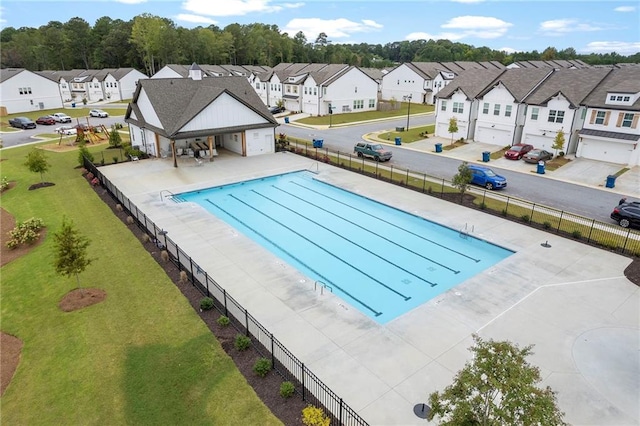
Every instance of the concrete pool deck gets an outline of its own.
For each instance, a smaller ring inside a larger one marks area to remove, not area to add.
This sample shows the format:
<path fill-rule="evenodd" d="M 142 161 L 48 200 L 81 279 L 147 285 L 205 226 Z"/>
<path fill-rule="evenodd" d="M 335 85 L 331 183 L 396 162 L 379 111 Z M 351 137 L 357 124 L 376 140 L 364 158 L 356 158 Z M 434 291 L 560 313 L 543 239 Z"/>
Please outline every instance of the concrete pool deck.
<path fill-rule="evenodd" d="M 100 168 L 104 175 L 186 252 L 331 389 L 371 425 L 423 425 L 429 423 L 413 414 L 413 406 L 427 401 L 428 393 L 445 388 L 469 358 L 473 332 L 486 339 L 510 340 L 521 345 L 535 344 L 530 362 L 540 368 L 543 382 L 557 392 L 560 407 L 566 414 L 565 420 L 575 425 L 637 425 L 640 421 L 640 290 L 622 274 L 631 259 L 448 202 L 294 155 L 283 153 L 242 158 L 222 151 L 215 161 L 201 166 L 183 160 L 176 169 L 169 159 L 144 160 Z M 302 169 L 317 170 L 319 179 L 453 228 L 473 227 L 473 235 L 515 251 L 514 255 L 393 321 L 381 326 L 331 294 L 314 291 L 314 282 L 226 224 L 190 203 L 177 204 L 160 196 L 162 189 L 177 193 Z M 547 240 L 551 248 L 542 247 Z"/>

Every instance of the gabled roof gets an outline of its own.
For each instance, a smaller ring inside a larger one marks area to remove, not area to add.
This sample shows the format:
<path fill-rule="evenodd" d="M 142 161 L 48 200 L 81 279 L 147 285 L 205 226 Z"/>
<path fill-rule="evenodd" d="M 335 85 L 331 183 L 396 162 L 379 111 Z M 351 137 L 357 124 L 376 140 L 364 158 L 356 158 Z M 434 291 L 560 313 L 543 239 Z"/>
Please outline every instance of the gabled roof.
<path fill-rule="evenodd" d="M 316 83 L 317 84 L 329 85 L 331 81 L 334 81 L 348 70 L 352 68 L 348 65 L 344 64 L 330 64 L 317 71 L 313 71 L 309 73 Z"/>
<path fill-rule="evenodd" d="M 383 76 L 385 73 L 382 69 L 365 67 L 360 67 L 360 70 L 364 72 L 366 74 L 371 78 L 377 81 L 381 80 Z"/>
<path fill-rule="evenodd" d="M 568 100 L 573 108 L 578 108 L 587 95 L 602 81 L 611 70 L 609 69 L 593 69 L 586 68 L 582 69 L 563 69 L 555 70 L 552 75 L 548 78 L 528 96 L 526 97 L 525 102 L 532 105 L 544 105 L 553 97 L 560 93 Z"/>
<path fill-rule="evenodd" d="M 438 73 L 442 70 L 443 66 L 436 62 L 410 62 L 404 64 L 426 80 L 431 80 L 436 77 Z"/>
<path fill-rule="evenodd" d="M 553 68 L 527 69 L 513 68 L 515 69 L 507 69 L 488 87 L 479 93 L 477 97 L 482 97 L 498 85 L 501 84 L 509 91 L 514 98 L 516 102 L 522 102 L 524 98 L 552 72 Z"/>
<path fill-rule="evenodd" d="M 248 82 L 246 77 L 225 77 L 207 78 L 200 80 L 193 80 L 189 78 L 169 78 L 147 79 L 140 80 L 132 101 L 127 111 L 125 118 L 134 121 L 142 127 L 149 127 L 166 137 L 171 138 L 175 137 L 184 126 L 222 94 L 226 93 L 257 113 L 276 127 L 278 123 Z M 137 101 L 142 90 L 148 97 L 163 127 L 157 128 L 145 122 L 137 105 Z M 130 119 L 132 110 L 136 113 L 137 120 Z M 210 132 L 211 129 L 202 129 Z"/>
<path fill-rule="evenodd" d="M 34 72 L 27 70 L 23 68 L 5 68 L 0 70 L 0 83 L 8 80 L 24 72 L 32 73 L 40 77 L 44 78 L 53 82 L 56 83 L 59 81 L 57 79 L 50 76 L 45 73 L 36 71 Z"/>
<path fill-rule="evenodd" d="M 579 69 L 586 68 L 591 68 L 591 66 L 580 60 L 555 60 L 543 61 L 539 60 L 537 61 L 532 60 L 528 61 L 517 61 L 512 64 L 519 68 L 575 68 Z"/>
<path fill-rule="evenodd" d="M 634 104 L 629 106 L 616 104 L 614 105 L 606 103 L 608 92 L 635 94 L 640 92 L 640 67 L 631 66 L 613 69 L 593 91 L 582 101 L 587 107 L 623 110 L 640 110 L 640 97 L 636 100 Z"/>
<path fill-rule="evenodd" d="M 479 93 L 485 89 L 507 70 L 492 69 L 482 71 L 472 70 L 464 71 L 457 76 L 447 85 L 438 92 L 435 96 L 438 98 L 450 98 L 459 88 L 467 97 L 467 99 L 471 100 L 477 97 Z"/>

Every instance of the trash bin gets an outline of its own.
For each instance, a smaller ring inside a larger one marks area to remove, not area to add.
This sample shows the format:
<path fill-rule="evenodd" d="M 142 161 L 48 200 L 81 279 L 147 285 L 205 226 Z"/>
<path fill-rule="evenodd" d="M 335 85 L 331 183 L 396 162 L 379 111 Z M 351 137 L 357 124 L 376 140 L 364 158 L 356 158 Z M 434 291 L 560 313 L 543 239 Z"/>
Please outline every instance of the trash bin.
<path fill-rule="evenodd" d="M 321 139 L 314 139 L 313 142 L 313 147 L 316 148 L 322 148 L 323 146 L 323 140 Z"/>
<path fill-rule="evenodd" d="M 395 145 L 401 145 L 401 137 L 395 137 Z"/>
<path fill-rule="evenodd" d="M 537 174 L 545 174 L 545 170 L 546 166 L 544 161 L 539 161 L 537 164 Z"/>
<path fill-rule="evenodd" d="M 490 160 L 490 153 L 489 151 L 486 151 L 482 152 L 482 161 L 485 162 L 489 162 Z"/>
<path fill-rule="evenodd" d="M 435 152 L 437 153 L 441 153 L 442 151 L 442 143 L 436 143 L 435 146 Z"/>
<path fill-rule="evenodd" d="M 74 102 L 72 103 L 71 104 L 72 108 L 75 108 L 76 107 L 76 103 Z"/>
<path fill-rule="evenodd" d="M 606 185 L 604 185 L 608 188 L 614 188 L 615 186 L 616 175 L 608 175 L 606 181 Z"/>
<path fill-rule="evenodd" d="M 289 117 L 285 117 L 284 120 L 286 124 L 289 124 Z"/>
<path fill-rule="evenodd" d="M 397 132 L 403 132 L 405 131 L 405 127 L 396 127 L 395 130 Z"/>

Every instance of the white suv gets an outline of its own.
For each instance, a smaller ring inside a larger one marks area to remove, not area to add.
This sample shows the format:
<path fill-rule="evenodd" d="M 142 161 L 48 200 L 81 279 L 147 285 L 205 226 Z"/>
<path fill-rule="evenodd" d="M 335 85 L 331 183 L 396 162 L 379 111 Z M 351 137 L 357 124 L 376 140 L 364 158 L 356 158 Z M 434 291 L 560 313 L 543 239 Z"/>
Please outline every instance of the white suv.
<path fill-rule="evenodd" d="M 51 115 L 54 119 L 56 122 L 63 123 L 69 123 L 72 121 L 71 117 L 63 113 L 55 113 Z"/>
<path fill-rule="evenodd" d="M 89 115 L 92 117 L 96 117 L 105 118 L 109 116 L 110 115 L 106 112 L 102 110 L 98 109 L 92 109 L 91 111 L 90 109 Z"/>

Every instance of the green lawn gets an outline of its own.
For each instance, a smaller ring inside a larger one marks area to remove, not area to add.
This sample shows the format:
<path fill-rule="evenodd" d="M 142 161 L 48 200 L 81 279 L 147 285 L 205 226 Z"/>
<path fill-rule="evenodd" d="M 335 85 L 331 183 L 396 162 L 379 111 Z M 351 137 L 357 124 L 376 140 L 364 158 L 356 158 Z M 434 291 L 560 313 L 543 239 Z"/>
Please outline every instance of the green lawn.
<path fill-rule="evenodd" d="M 25 256 L 1 268 L 2 283 L 0 287 L 2 331 L 20 338 L 24 343 L 20 363 L 12 382 L 0 401 L 3 424 L 79 424 L 86 425 L 125 424 L 253 424 L 268 425 L 280 423 L 262 403 L 218 343 L 175 286 L 133 235 L 98 198 L 77 168 L 77 151 L 46 154 L 52 167 L 43 179 L 56 184 L 52 187 L 29 191 L 28 185 L 39 182 L 40 176 L 28 171 L 23 164 L 31 146 L 0 150 L 3 177 L 17 182 L 16 186 L 1 195 L 2 206 L 20 221 L 33 217 L 42 218 L 48 227 L 45 242 Z M 89 250 L 94 261 L 80 277 L 82 286 L 101 288 L 107 292 L 106 301 L 75 312 L 64 313 L 56 306 L 61 298 L 76 286 L 75 279 L 56 276 L 53 266 L 53 233 L 59 229 L 65 215 L 73 220 L 78 230 L 92 241 Z M 97 152 L 103 148 L 91 147 Z"/>
<path fill-rule="evenodd" d="M 432 112 L 434 111 L 434 105 L 412 104 L 409 111 L 409 103 L 402 103 L 399 109 L 391 111 L 372 111 L 353 113 L 335 114 L 318 117 L 309 117 L 295 121 L 300 123 L 312 125 L 334 125 L 343 124 L 394 117 L 407 117 L 408 111 L 411 115 Z"/>
<path fill-rule="evenodd" d="M 418 127 L 410 127 L 409 129 L 402 132 L 397 132 L 395 131 L 382 133 L 376 136 L 379 138 L 388 141 L 391 143 L 395 143 L 395 137 L 401 137 L 401 143 L 409 143 L 414 142 L 425 139 L 429 135 L 433 136 L 435 129 L 435 124 L 431 125 Z"/>

